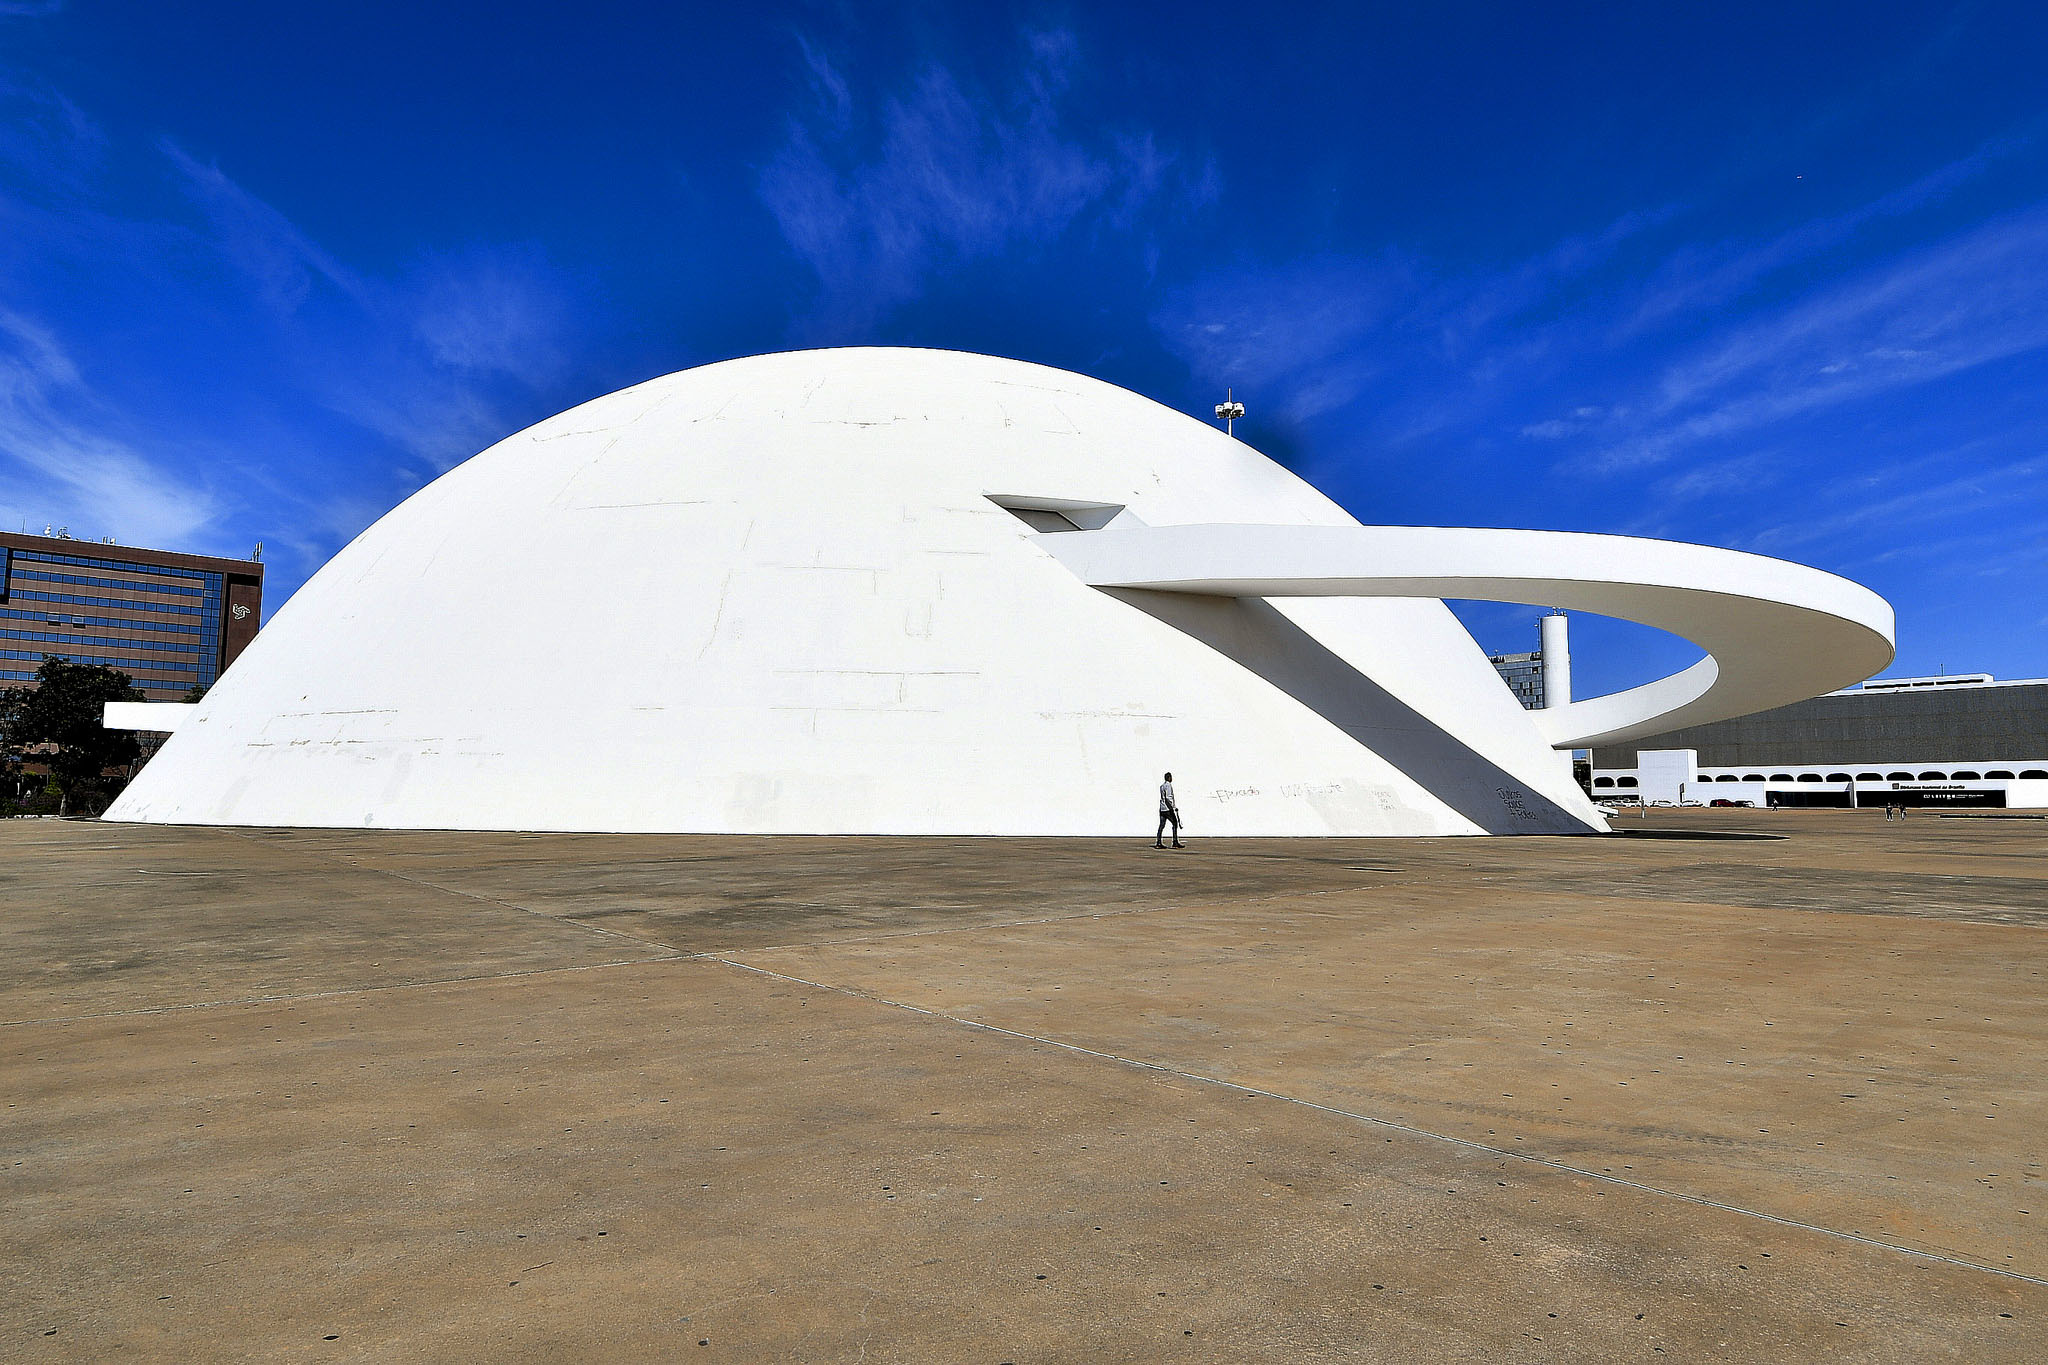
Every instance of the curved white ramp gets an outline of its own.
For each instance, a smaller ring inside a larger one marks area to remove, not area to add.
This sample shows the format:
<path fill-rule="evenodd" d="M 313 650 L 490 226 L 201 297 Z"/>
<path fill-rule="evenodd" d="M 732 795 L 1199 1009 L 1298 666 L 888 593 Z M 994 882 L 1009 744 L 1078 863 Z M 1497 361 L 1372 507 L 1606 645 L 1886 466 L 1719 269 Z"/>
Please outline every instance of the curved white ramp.
<path fill-rule="evenodd" d="M 1879 672 L 1894 656 L 1894 612 L 1877 594 L 1838 576 L 1772 558 L 1696 545 L 1608 535 L 1494 529 L 1207 524 L 1045 534 L 1043 546 L 1090 586 L 1242 598 L 1348 596 L 1491 600 L 1582 610 L 1661 628 L 1698 644 L 1709 656 L 1696 665 L 1650 684 L 1531 714 L 1548 741 L 1560 749 L 1615 742 L 1770 709 L 1839 688 Z"/>

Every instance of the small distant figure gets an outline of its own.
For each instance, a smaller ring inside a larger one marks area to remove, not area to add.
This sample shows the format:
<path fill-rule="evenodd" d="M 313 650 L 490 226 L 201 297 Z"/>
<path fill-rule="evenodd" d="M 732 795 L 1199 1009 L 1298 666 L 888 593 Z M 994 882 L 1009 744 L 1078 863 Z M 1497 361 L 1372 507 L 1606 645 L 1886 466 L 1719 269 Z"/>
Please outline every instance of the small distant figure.
<path fill-rule="evenodd" d="M 1166 848 L 1163 838 L 1170 821 L 1173 831 L 1172 848 L 1180 849 L 1185 847 L 1180 838 L 1181 820 L 1178 810 L 1171 772 L 1166 772 L 1159 790 L 1159 822 L 1155 837 L 1155 848 Z"/>

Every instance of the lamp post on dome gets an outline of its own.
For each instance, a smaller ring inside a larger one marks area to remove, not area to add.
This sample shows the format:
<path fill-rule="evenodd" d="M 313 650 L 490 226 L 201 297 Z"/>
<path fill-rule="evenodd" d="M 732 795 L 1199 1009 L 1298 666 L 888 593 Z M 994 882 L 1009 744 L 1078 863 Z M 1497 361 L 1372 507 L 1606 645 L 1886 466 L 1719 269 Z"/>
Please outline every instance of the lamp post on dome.
<path fill-rule="evenodd" d="M 1225 421 L 1227 434 L 1233 434 L 1233 421 L 1245 415 L 1244 405 L 1234 401 L 1234 390 L 1227 389 L 1226 402 L 1215 406 L 1215 412 L 1217 419 Z"/>

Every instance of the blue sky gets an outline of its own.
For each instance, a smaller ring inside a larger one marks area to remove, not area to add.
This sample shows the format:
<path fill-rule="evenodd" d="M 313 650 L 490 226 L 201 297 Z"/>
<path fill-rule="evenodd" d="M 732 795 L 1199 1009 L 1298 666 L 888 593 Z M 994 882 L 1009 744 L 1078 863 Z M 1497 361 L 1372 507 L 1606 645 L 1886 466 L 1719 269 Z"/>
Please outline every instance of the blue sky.
<path fill-rule="evenodd" d="M 1858 578 L 1898 606 L 1901 672 L 2048 672 L 2048 7 L 2017 5 L 1163 7 L 307 3 L 285 6 L 0 0 L 0 523 L 237 555 L 264 541 L 273 608 L 348 539 L 407 494 L 493 440 L 565 407 L 649 376 L 736 355 L 814 344 L 901 343 L 990 351 L 1082 371 L 1200 413 L 1232 386 L 1251 412 L 1238 431 L 1371 522 L 1524 526 L 1677 537 L 1789 557 Z M 1639 681 L 1691 657 L 1682 643 L 1589 620 L 1577 631 L 1581 693 Z M 1490 649 L 1533 648 L 1533 611 L 1475 605 L 1463 614 Z"/>

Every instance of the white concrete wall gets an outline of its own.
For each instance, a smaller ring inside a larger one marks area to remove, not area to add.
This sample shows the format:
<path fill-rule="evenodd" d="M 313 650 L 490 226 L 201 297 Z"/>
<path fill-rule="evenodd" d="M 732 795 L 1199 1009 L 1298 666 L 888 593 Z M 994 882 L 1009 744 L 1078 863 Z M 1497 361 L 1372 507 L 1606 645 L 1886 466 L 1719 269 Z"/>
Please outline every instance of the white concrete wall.
<path fill-rule="evenodd" d="M 1698 776 L 1695 750 L 1679 750 L 1639 751 L 1638 759 L 1639 796 L 1647 804 L 1677 804 L 1682 800 L 1698 799 Z"/>
<path fill-rule="evenodd" d="M 104 728 L 159 733 L 174 733 L 197 708 L 195 704 L 187 703 L 109 702 L 103 704 L 103 724 Z"/>
<path fill-rule="evenodd" d="M 2021 809 L 2048 809 L 2048 780 L 2033 779 L 2029 780 L 2016 779 L 2006 784 L 2008 808 Z"/>

